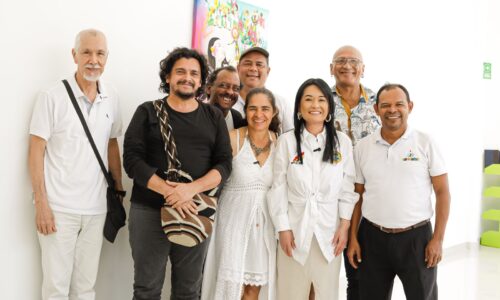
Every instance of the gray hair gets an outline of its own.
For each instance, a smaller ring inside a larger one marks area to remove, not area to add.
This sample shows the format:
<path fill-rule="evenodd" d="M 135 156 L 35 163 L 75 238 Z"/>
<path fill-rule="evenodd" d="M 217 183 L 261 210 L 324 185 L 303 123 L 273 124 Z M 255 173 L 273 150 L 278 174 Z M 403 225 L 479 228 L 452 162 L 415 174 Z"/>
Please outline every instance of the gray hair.
<path fill-rule="evenodd" d="M 79 32 L 76 37 L 75 39 L 74 48 L 75 51 L 78 51 L 79 47 L 80 47 L 81 41 L 82 36 L 89 35 L 91 35 L 95 37 L 99 35 L 101 35 L 104 39 L 106 42 L 106 37 L 103 32 L 99 31 L 100 30 L 89 28 L 91 29 L 86 29 Z"/>

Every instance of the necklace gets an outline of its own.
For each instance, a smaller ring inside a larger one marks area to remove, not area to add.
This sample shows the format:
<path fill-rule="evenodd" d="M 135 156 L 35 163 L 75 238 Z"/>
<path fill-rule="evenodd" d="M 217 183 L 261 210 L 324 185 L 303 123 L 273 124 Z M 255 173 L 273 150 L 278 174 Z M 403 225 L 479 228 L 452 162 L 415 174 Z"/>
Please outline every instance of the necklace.
<path fill-rule="evenodd" d="M 264 147 L 257 147 L 252 141 L 248 135 L 248 139 L 251 147 L 254 152 L 256 157 L 257 157 L 262 153 L 266 152 L 270 150 L 271 140 L 269 139 L 267 143 Z"/>

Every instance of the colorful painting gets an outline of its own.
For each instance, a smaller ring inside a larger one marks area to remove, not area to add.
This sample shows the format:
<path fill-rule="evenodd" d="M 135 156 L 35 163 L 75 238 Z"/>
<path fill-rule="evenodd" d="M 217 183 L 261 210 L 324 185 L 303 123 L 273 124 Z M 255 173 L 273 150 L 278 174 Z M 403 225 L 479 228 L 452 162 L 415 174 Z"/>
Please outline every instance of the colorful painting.
<path fill-rule="evenodd" d="M 233 0 L 195 0 L 194 5 L 194 19 L 192 41 L 192 47 L 197 50 L 206 55 L 211 70 L 226 65 L 236 65 L 242 52 L 250 47 L 257 46 L 267 49 L 266 29 L 269 11 L 241 1 Z"/>

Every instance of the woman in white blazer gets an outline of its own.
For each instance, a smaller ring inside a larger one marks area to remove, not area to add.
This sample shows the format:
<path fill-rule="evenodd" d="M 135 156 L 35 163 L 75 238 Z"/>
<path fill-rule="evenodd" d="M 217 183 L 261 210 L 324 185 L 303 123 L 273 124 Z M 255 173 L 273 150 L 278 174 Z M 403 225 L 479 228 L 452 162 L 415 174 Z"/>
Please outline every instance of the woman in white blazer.
<path fill-rule="evenodd" d="M 274 174 L 273 183 L 267 197 L 270 216 L 279 239 L 277 266 L 278 277 L 277 282 L 277 299 L 308 299 L 311 283 L 315 290 L 317 300 L 338 299 L 338 281 L 341 259 L 339 255 L 346 246 L 351 215 L 358 196 L 354 191 L 355 171 L 352 152 L 352 144 L 348 136 L 334 129 L 334 105 L 332 93 L 327 83 L 320 79 L 308 79 L 300 87 L 295 98 L 294 121 L 294 130 L 284 134 L 278 139 L 273 170 Z"/>

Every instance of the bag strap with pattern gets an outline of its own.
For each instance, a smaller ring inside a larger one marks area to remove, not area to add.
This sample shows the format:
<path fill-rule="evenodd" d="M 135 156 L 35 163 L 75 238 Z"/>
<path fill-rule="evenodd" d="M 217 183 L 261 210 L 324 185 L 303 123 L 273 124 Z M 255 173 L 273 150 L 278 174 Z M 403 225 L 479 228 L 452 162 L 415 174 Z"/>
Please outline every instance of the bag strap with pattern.
<path fill-rule="evenodd" d="M 169 122 L 169 116 L 166 107 L 166 98 L 153 101 L 153 105 L 160 123 L 160 131 L 162 138 L 164 142 L 164 148 L 166 153 L 167 163 L 167 173 L 174 173 L 177 178 L 182 178 L 187 179 L 192 182 L 193 178 L 188 173 L 181 170 L 181 163 L 177 157 L 177 149 L 172 132 L 172 128 Z M 217 193 L 219 191 L 219 187 L 216 187 L 211 190 L 206 192 L 210 197 L 214 197 Z"/>
<path fill-rule="evenodd" d="M 160 123 L 160 130 L 162 138 L 164 142 L 164 149 L 166 153 L 167 157 L 167 162 L 168 170 L 172 169 L 176 169 L 180 170 L 181 166 L 181 162 L 177 159 L 177 148 L 172 133 L 172 129 L 170 125 L 168 113 L 166 107 L 166 98 L 164 99 L 160 99 L 153 101 L 153 103 L 158 119 Z"/>

